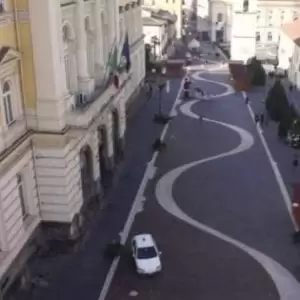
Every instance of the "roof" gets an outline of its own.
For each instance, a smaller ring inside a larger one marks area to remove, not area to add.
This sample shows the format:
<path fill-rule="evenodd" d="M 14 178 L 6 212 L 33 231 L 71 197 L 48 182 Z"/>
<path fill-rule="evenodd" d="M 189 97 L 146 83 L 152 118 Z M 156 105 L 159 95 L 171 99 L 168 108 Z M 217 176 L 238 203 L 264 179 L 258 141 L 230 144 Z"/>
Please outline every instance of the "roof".
<path fill-rule="evenodd" d="M 142 9 L 147 12 L 149 12 L 151 13 L 151 17 L 164 20 L 169 22 L 171 23 L 175 23 L 177 20 L 177 16 L 174 14 L 173 14 L 166 10 L 152 8 L 150 7 L 146 7 L 144 5 Z"/>
<path fill-rule="evenodd" d="M 157 19 L 152 17 L 144 17 L 142 18 L 143 22 L 143 26 L 162 26 L 167 23 L 165 22 L 167 21 Z"/>
<path fill-rule="evenodd" d="M 148 247 L 153 246 L 154 242 L 153 238 L 151 234 L 139 234 L 134 237 L 135 242 L 136 240 L 137 247 Z"/>
<path fill-rule="evenodd" d="M 293 21 L 285 24 L 281 27 L 281 29 L 290 39 L 294 41 L 300 38 L 300 19 L 297 19 Z"/>
<path fill-rule="evenodd" d="M 10 48 L 6 46 L 2 46 L 0 49 L 0 62 L 2 62 L 2 60 L 3 60 L 5 56 L 8 52 Z"/>
<path fill-rule="evenodd" d="M 8 46 L 0 46 L 0 64 L 4 63 L 11 60 L 18 59 L 20 58 L 20 54 L 14 49 Z"/>

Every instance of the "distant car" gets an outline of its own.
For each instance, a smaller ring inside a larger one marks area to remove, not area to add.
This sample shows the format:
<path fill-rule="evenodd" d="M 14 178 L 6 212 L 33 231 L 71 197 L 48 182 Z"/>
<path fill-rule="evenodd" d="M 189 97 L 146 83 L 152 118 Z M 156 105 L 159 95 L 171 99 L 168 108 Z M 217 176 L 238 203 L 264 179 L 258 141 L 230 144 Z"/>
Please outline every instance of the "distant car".
<path fill-rule="evenodd" d="M 158 250 L 157 246 L 151 234 L 140 234 L 133 237 L 132 242 L 132 253 L 137 272 L 138 274 L 151 275 L 160 272 L 162 269 L 161 260 L 160 258 L 161 254 Z"/>

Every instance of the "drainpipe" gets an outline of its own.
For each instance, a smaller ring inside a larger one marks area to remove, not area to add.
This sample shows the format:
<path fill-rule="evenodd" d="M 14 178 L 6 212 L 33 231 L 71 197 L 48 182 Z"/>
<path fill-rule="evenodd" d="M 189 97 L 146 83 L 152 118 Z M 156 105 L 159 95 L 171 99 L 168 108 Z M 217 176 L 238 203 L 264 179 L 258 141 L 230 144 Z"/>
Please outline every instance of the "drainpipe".
<path fill-rule="evenodd" d="M 24 78 L 24 72 L 22 62 L 19 62 L 20 78 L 21 93 L 22 95 L 21 103 L 25 120 L 26 128 L 28 128 L 28 124 L 26 116 L 25 103 L 26 97 L 25 93 Z M 16 0 L 13 0 L 13 5 L 15 21 L 15 26 L 17 45 L 17 49 L 20 54 L 22 59 L 23 54 L 21 51 L 20 31 L 19 28 L 19 18 L 17 10 Z"/>

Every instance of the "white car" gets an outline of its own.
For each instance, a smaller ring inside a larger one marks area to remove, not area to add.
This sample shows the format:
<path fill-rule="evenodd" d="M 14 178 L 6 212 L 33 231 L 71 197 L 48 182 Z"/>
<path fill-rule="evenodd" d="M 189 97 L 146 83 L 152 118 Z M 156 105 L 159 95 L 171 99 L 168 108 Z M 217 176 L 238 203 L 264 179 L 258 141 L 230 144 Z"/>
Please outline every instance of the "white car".
<path fill-rule="evenodd" d="M 140 234 L 133 237 L 132 242 L 132 251 L 133 257 L 138 274 L 150 275 L 161 271 L 162 267 L 160 257 L 161 253 L 159 252 L 155 242 L 151 234 Z"/>

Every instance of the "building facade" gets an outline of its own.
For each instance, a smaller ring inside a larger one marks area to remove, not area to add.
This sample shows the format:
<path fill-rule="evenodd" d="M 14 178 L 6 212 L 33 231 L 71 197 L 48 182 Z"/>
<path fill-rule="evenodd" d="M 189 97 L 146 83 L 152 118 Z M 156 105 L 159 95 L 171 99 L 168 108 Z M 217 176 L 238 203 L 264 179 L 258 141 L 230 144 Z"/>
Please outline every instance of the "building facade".
<path fill-rule="evenodd" d="M 144 6 L 146 7 L 160 9 L 168 11 L 172 14 L 175 14 L 177 18 L 176 25 L 176 37 L 179 38 L 182 36 L 182 32 L 183 26 L 182 28 L 183 18 L 183 1 L 181 0 L 171 0 L 173 1 L 165 0 L 144 0 Z"/>
<path fill-rule="evenodd" d="M 290 75 L 293 73 L 298 73 L 297 68 L 294 68 L 297 64 L 297 53 L 299 45 L 300 33 L 300 19 L 295 20 L 295 21 L 284 24 L 281 28 L 279 37 L 278 52 L 278 67 L 283 70 L 289 70 Z M 298 81 L 295 78 L 294 82 L 295 83 Z M 293 78 L 298 76 L 293 76 L 289 76 Z M 294 54 L 296 54 L 296 57 L 293 58 Z M 292 63 L 295 62 L 295 65 Z"/>
<path fill-rule="evenodd" d="M 0 97 L 1 101 L 0 176 L 0 294 L 5 292 L 30 255 L 34 244 L 32 240 L 39 228 L 46 227 L 53 237 L 76 238 L 84 223 L 84 212 L 91 200 L 99 200 L 110 181 L 113 173 L 122 156 L 126 126 L 126 110 L 132 97 L 142 84 L 145 73 L 144 43 L 140 1 L 78 0 L 74 1 L 60 0 L 2 0 L 0 14 Z"/>
<path fill-rule="evenodd" d="M 41 218 L 39 208 L 38 193 L 36 175 L 34 168 L 35 160 L 33 155 L 32 134 L 27 126 L 30 121 L 29 111 L 34 108 L 36 100 L 35 78 L 33 64 L 33 57 L 31 33 L 29 19 L 28 4 L 26 0 L 17 1 L 11 0 L 1 1 L 0 13 L 0 123 L 0 224 L 0 296 L 5 293 L 19 270 L 23 267 L 24 263 L 32 253 L 31 240 L 37 232 Z"/>
<path fill-rule="evenodd" d="M 256 52 L 258 57 L 272 57 L 276 56 L 277 48 L 279 37 L 280 28 L 284 23 L 292 21 L 299 16 L 300 10 L 300 2 L 295 0 L 249 0 L 249 6 L 254 5 L 256 6 L 256 17 L 251 25 L 256 28 Z M 230 43 L 232 35 L 232 27 L 234 20 L 234 11 L 238 2 L 234 0 L 210 0 L 209 17 L 211 25 L 211 39 L 214 41 L 221 41 L 225 43 Z M 257 2 L 253 4 L 252 2 Z"/>
<path fill-rule="evenodd" d="M 170 51 L 166 51 L 171 48 L 169 47 L 173 42 L 176 37 L 176 21 L 177 19 L 175 15 L 173 15 L 167 11 L 159 10 L 152 9 L 143 7 L 142 11 L 143 23 L 144 43 L 149 45 L 152 50 L 153 57 L 160 59 Z"/>

